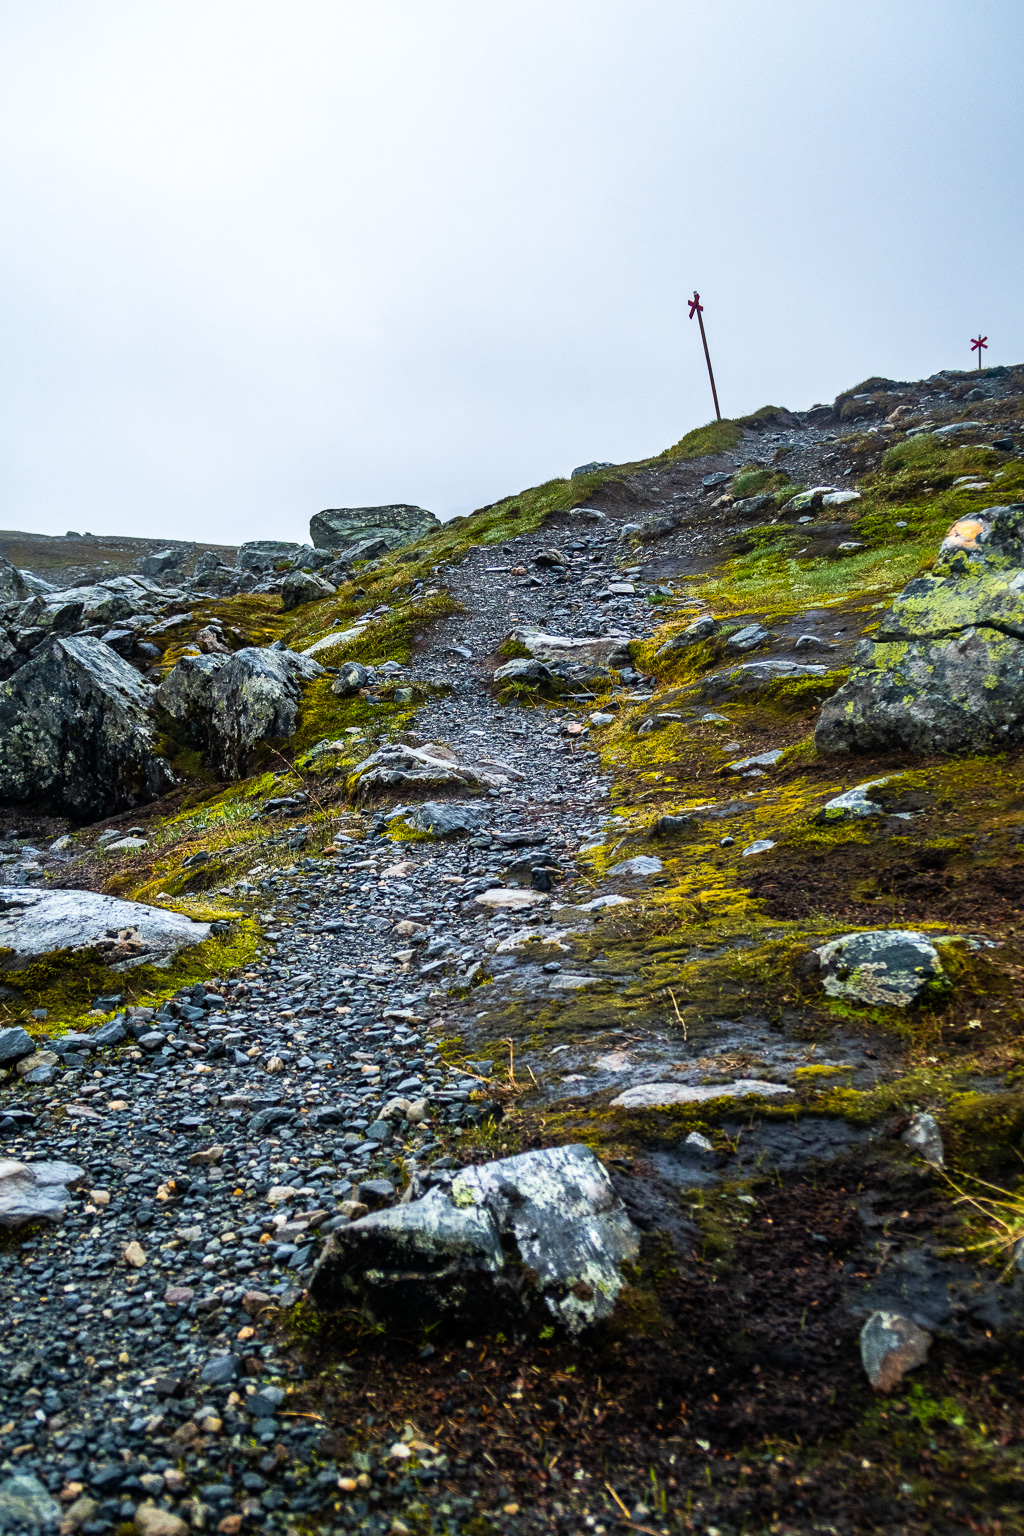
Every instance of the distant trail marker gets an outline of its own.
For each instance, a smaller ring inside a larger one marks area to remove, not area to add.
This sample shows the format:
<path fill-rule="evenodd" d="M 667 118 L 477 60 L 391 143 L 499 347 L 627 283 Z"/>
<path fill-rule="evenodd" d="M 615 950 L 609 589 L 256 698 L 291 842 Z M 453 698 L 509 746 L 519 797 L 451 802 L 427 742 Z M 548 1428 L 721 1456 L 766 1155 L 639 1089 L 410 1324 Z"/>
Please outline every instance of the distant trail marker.
<path fill-rule="evenodd" d="M 979 336 L 971 339 L 971 346 L 972 350 L 977 352 L 978 360 L 978 366 L 979 372 L 982 368 L 982 351 L 988 347 L 987 336 L 983 336 Z"/>
<path fill-rule="evenodd" d="M 717 419 L 722 420 L 708 346 L 702 317 L 703 307 L 699 302 L 699 293 L 695 290 L 692 300 L 687 301 L 689 305 L 689 318 L 697 317 L 706 360 Z"/>

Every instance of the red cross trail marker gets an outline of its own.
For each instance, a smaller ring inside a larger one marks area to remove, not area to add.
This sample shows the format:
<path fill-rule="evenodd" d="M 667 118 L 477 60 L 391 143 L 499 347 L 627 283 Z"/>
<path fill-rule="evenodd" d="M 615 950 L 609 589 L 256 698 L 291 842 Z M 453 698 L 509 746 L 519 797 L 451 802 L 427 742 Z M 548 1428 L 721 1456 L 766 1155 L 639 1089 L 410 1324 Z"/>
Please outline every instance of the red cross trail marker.
<path fill-rule="evenodd" d="M 716 413 L 716 418 L 721 421 L 721 415 L 710 357 L 702 316 L 703 308 L 699 301 L 699 293 L 694 291 L 692 300 L 687 301 L 689 305 L 689 314 L 688 318 L 693 319 L 695 314 L 698 319 Z"/>
<path fill-rule="evenodd" d="M 987 336 L 979 336 L 971 339 L 971 349 L 977 352 L 978 358 L 978 369 L 981 370 L 982 366 L 982 351 L 988 347 Z"/>

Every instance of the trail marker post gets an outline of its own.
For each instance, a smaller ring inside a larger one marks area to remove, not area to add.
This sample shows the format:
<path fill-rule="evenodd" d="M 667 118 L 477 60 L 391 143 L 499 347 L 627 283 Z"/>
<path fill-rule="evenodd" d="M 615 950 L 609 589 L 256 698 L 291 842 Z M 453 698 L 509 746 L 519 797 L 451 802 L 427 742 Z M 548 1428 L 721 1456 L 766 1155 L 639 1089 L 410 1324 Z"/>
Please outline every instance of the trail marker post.
<path fill-rule="evenodd" d="M 983 336 L 979 336 L 971 339 L 971 346 L 972 350 L 977 352 L 979 372 L 982 368 L 982 351 L 988 347 L 987 336 Z"/>
<path fill-rule="evenodd" d="M 689 318 L 697 317 L 707 365 L 717 420 L 722 421 L 709 351 L 702 317 L 703 307 L 699 301 L 699 293 L 695 290 L 692 300 L 687 301 L 689 305 Z"/>

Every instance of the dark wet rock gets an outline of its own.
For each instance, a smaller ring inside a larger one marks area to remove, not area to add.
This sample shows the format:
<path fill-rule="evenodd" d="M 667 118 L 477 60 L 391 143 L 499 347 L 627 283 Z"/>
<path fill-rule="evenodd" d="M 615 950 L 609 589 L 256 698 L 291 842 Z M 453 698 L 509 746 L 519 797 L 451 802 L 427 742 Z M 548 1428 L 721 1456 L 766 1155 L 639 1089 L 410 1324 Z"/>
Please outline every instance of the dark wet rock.
<path fill-rule="evenodd" d="M 26 1163 L 10 1160 L 0 1160 L 0 1228 L 15 1229 L 35 1221 L 57 1222 L 63 1217 L 70 1197 L 69 1190 L 79 1185 L 86 1177 L 84 1170 L 76 1165 L 59 1162 L 42 1162 Z"/>
<path fill-rule="evenodd" d="M 331 686 L 331 693 L 341 697 L 348 697 L 356 695 L 363 688 L 367 685 L 368 677 L 367 669 L 358 662 L 349 661 L 341 664 L 337 670 L 337 674 Z"/>
<path fill-rule="evenodd" d="M 988 508 L 955 524 L 942 544 L 933 572 L 909 582 L 871 637 L 858 644 L 848 682 L 823 707 L 814 737 L 821 751 L 979 751 L 1024 740 L 1024 503 Z"/>
<path fill-rule="evenodd" d="M 78 636 L 52 641 L 0 688 L 0 793 L 6 801 L 47 803 L 78 816 L 98 816 L 155 799 L 168 791 L 174 782 L 169 765 L 156 753 L 156 735 L 151 713 L 151 694 L 132 667 L 95 637 Z"/>
<path fill-rule="evenodd" d="M 554 693 L 561 691 L 559 685 L 560 681 L 545 663 L 535 658 L 515 658 L 496 669 L 493 675 L 494 682 L 500 684 L 517 684 L 542 691 Z"/>
<path fill-rule="evenodd" d="M 332 583 L 313 573 L 299 570 L 288 573 L 281 585 L 282 611 L 289 611 L 303 605 L 334 595 L 337 589 Z"/>
<path fill-rule="evenodd" d="M 616 1196 L 605 1169 L 587 1147 L 569 1146 L 537 1151 L 469 1168 L 456 1175 L 449 1188 L 434 1187 L 425 1197 L 369 1215 L 333 1233 L 312 1277 L 310 1289 L 317 1306 L 329 1311 L 360 1303 L 381 1319 L 409 1326 L 441 1321 L 461 1325 L 504 1313 L 521 1314 L 538 1306 L 574 1334 L 609 1314 L 624 1283 L 620 1265 L 638 1253 L 638 1236 Z"/>
<path fill-rule="evenodd" d="M 708 614 L 695 620 L 689 625 L 660 646 L 655 653 L 655 660 L 665 660 L 684 651 L 710 637 L 717 629 L 717 621 Z"/>
<path fill-rule="evenodd" d="M 0 964 L 16 979 L 17 970 L 45 955 L 65 951 L 97 953 L 110 967 L 130 969 L 133 965 L 163 961 L 185 947 L 205 941 L 209 934 L 209 923 L 196 922 L 181 914 L 89 891 L 0 887 Z"/>
<path fill-rule="evenodd" d="M 25 1029 L 18 1025 L 0 1030 L 0 1067 L 6 1067 L 32 1054 L 36 1048 L 32 1038 Z"/>
<path fill-rule="evenodd" d="M 940 1128 L 934 1117 L 930 1113 L 918 1111 L 913 1116 L 909 1125 L 901 1135 L 901 1141 L 914 1151 L 918 1152 L 925 1161 L 939 1168 L 945 1167 L 944 1146 Z"/>
<path fill-rule="evenodd" d="M 316 549 L 345 550 L 363 540 L 372 539 L 383 541 L 385 549 L 394 549 L 417 541 L 442 526 L 433 514 L 419 507 L 407 504 L 393 504 L 388 506 L 328 509 L 317 514 L 310 520 L 310 536 Z"/>
<path fill-rule="evenodd" d="M 322 673 L 322 667 L 312 659 L 290 651 L 248 647 L 229 656 L 186 657 L 178 663 L 156 692 L 156 701 L 202 747 L 223 777 L 238 778 L 245 772 L 256 744 L 293 735 L 304 685 Z"/>
<path fill-rule="evenodd" d="M 476 808 L 456 802 L 427 801 L 404 811 L 404 818 L 413 829 L 441 839 L 469 835 L 479 830 L 482 816 Z"/>
<path fill-rule="evenodd" d="M 877 1392 L 887 1393 L 897 1389 L 907 1373 L 926 1361 L 932 1341 L 932 1335 L 920 1327 L 910 1318 L 894 1312 L 876 1311 L 865 1322 L 860 1335 L 861 1358 L 869 1380 Z"/>
<path fill-rule="evenodd" d="M 950 984 L 935 944 L 923 933 L 893 929 L 847 934 L 814 951 L 820 966 L 822 984 L 828 996 L 877 1006 L 906 1007 L 926 999 L 938 1000 L 949 993 Z"/>

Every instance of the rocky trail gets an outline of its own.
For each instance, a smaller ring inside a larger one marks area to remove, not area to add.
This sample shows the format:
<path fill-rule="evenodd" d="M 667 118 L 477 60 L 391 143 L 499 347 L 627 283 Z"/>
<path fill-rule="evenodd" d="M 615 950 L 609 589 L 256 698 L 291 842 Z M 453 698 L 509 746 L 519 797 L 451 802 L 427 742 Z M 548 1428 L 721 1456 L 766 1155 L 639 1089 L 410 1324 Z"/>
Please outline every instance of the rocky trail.
<path fill-rule="evenodd" d="M 319 514 L 312 547 L 265 543 L 223 553 L 153 545 L 146 568 L 96 580 L 74 549 L 65 576 L 0 562 L 6 605 L 0 637 L 0 862 L 0 1529 L 180 1536 L 190 1531 L 536 1532 L 1007 1532 L 1024 1529 L 1024 1315 L 1019 897 L 1024 888 L 1022 649 L 1024 374 L 994 369 L 908 384 L 878 379 L 807 413 L 776 410 L 706 428 L 643 465 L 597 465 L 444 527 L 411 506 Z"/>

